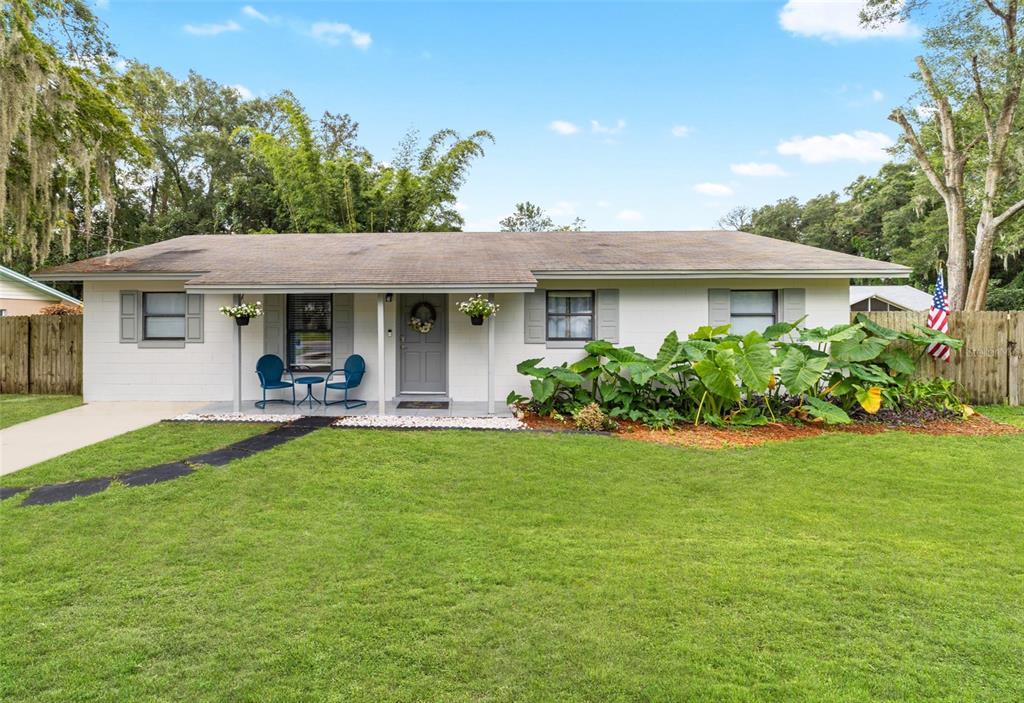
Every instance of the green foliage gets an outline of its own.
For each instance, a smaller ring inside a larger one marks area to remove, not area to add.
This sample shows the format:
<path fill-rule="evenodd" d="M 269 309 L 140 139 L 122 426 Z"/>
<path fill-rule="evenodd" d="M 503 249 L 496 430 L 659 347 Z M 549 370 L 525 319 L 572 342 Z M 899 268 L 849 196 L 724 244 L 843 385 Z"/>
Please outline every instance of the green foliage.
<path fill-rule="evenodd" d="M 861 314 L 855 323 L 825 328 L 799 329 L 795 342 L 796 323 L 777 323 L 761 333 L 753 331 L 741 337 L 729 333 L 729 326 L 702 326 L 682 342 L 676 332 L 669 333 L 653 359 L 629 347 L 618 347 L 602 339 L 586 345 L 587 356 L 575 364 L 541 368 L 541 359 L 530 359 L 519 364 L 519 372 L 531 377 L 531 398 L 510 394 L 509 403 L 525 404 L 543 415 L 571 415 L 594 402 L 609 416 L 641 422 L 653 427 L 667 427 L 689 420 L 715 425 L 751 426 L 777 420 L 779 414 L 830 424 L 848 423 L 854 409 L 873 415 L 884 407 L 896 410 L 919 407 L 956 410 L 961 407 L 951 384 L 941 379 L 925 381 L 913 378 L 918 360 L 927 345 L 939 340 L 959 349 L 963 342 L 924 328 L 902 333 L 882 327 Z"/>
<path fill-rule="evenodd" d="M 573 231 L 583 231 L 585 227 L 585 221 L 577 216 L 571 223 L 564 225 L 556 225 L 550 216 L 546 214 L 541 207 L 529 201 L 516 203 L 514 213 L 502 219 L 499 223 L 501 231 L 508 232 Z"/>

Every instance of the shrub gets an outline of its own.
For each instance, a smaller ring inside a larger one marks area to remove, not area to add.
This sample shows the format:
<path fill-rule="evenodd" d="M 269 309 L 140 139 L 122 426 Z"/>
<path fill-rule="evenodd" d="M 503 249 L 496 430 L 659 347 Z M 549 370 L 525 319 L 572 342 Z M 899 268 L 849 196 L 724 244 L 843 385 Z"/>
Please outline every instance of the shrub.
<path fill-rule="evenodd" d="M 38 315 L 53 315 L 57 316 L 76 315 L 82 315 L 83 311 L 80 306 L 76 306 L 61 302 L 48 305 L 40 309 Z"/>
<path fill-rule="evenodd" d="M 574 418 L 575 424 L 578 429 L 586 431 L 600 431 L 614 428 L 614 423 L 604 412 L 597 403 L 593 402 L 581 408 L 575 413 Z"/>
<path fill-rule="evenodd" d="M 574 415 L 593 403 L 610 418 L 625 418 L 656 427 L 667 427 L 686 421 L 716 425 L 756 425 L 777 420 L 780 415 L 832 424 L 849 423 L 851 412 L 874 414 L 885 406 L 889 412 L 915 407 L 954 410 L 962 407 L 951 383 L 938 379 L 925 381 L 913 380 L 918 361 L 930 343 L 942 342 L 958 350 L 963 342 L 919 325 L 907 333 L 882 327 L 860 314 L 855 323 L 825 328 L 798 328 L 800 322 L 772 324 L 762 332 L 753 331 L 743 336 L 730 334 L 729 326 L 701 327 L 682 341 L 675 332 L 668 333 L 655 358 L 647 357 L 631 347 L 618 347 L 604 340 L 587 343 L 588 356 L 572 365 L 540 367 L 541 359 L 529 359 L 518 366 L 519 372 L 531 377 L 531 397 L 509 394 L 509 404 L 522 404 L 543 415 Z"/>

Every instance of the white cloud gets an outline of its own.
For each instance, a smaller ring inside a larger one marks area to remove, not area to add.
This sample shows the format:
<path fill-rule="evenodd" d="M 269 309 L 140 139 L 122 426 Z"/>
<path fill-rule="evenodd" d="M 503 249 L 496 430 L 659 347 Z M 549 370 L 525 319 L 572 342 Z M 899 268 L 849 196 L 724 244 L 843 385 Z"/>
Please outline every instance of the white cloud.
<path fill-rule="evenodd" d="M 598 120 L 591 120 L 591 129 L 594 134 L 614 135 L 620 133 L 626 126 L 626 122 L 622 119 L 618 119 L 614 126 L 610 126 L 602 125 Z"/>
<path fill-rule="evenodd" d="M 673 137 L 682 138 L 688 136 L 692 130 L 690 127 L 683 125 L 676 125 L 671 128 L 671 133 Z"/>
<path fill-rule="evenodd" d="M 372 44 L 372 38 L 370 34 L 355 29 L 346 23 L 334 22 L 315 22 L 310 29 L 310 34 L 313 38 L 332 46 L 338 45 L 343 38 L 347 38 L 354 47 L 365 50 Z"/>
<path fill-rule="evenodd" d="M 873 89 L 871 93 L 871 99 L 875 102 L 879 102 L 883 100 L 885 96 L 883 92 L 877 89 Z"/>
<path fill-rule="evenodd" d="M 864 2 L 857 0 L 789 0 L 779 13 L 779 20 L 782 28 L 798 36 L 817 37 L 832 41 L 841 39 L 857 40 L 875 37 L 908 37 L 917 35 L 916 26 L 902 21 L 893 22 L 880 27 L 866 27 L 861 25 L 859 14 Z"/>
<path fill-rule="evenodd" d="M 550 130 L 558 134 L 566 136 L 575 134 L 579 132 L 579 127 L 575 124 L 571 122 L 562 120 L 554 120 L 547 126 Z"/>
<path fill-rule="evenodd" d="M 777 148 L 778 154 L 796 156 L 806 163 L 824 163 L 842 160 L 851 160 L 861 162 L 884 162 L 890 157 L 886 150 L 894 145 L 893 140 L 886 134 L 864 130 L 857 130 L 853 134 L 843 133 L 825 136 L 797 137 L 781 142 Z"/>
<path fill-rule="evenodd" d="M 772 176 L 782 176 L 786 175 L 785 171 L 778 165 L 773 163 L 748 162 L 746 163 L 731 164 L 730 168 L 732 172 L 738 175 L 763 177 Z"/>
<path fill-rule="evenodd" d="M 616 219 L 620 221 L 629 222 L 634 222 L 643 220 L 644 218 L 643 214 L 637 210 L 629 209 L 622 209 L 616 215 Z"/>
<path fill-rule="evenodd" d="M 246 5 L 241 10 L 242 14 L 250 18 L 266 23 L 270 23 L 270 18 L 266 15 L 257 10 L 252 5 Z"/>
<path fill-rule="evenodd" d="M 254 97 L 253 92 L 249 88 L 242 84 L 233 84 L 229 86 L 229 87 L 236 91 L 243 100 L 248 100 Z"/>
<path fill-rule="evenodd" d="M 734 194 L 733 189 L 728 185 L 717 183 L 706 182 L 694 185 L 693 190 L 698 193 L 714 197 L 726 197 Z"/>
<path fill-rule="evenodd" d="M 241 31 L 243 27 L 233 20 L 229 20 L 223 23 L 215 23 L 192 25 L 194 24 L 186 24 L 183 28 L 186 33 L 198 36 L 215 36 L 224 33 Z"/>
<path fill-rule="evenodd" d="M 555 217 L 574 217 L 576 214 L 576 203 L 568 201 L 558 201 L 552 206 L 546 209 L 546 214 Z"/>

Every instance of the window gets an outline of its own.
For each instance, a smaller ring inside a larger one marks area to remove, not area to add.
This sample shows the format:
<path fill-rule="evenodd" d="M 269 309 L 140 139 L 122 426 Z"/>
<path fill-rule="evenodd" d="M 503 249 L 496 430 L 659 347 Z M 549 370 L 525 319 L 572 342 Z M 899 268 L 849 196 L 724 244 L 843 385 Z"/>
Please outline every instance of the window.
<path fill-rule="evenodd" d="M 731 295 L 731 310 L 730 314 L 731 332 L 738 335 L 744 335 L 751 331 L 763 332 L 765 328 L 777 322 L 777 290 L 732 290 Z"/>
<path fill-rule="evenodd" d="M 184 341 L 186 334 L 186 293 L 143 293 L 143 340 L 179 340 Z"/>
<path fill-rule="evenodd" d="M 296 370 L 319 371 L 329 371 L 332 367 L 332 318 L 331 295 L 289 295 L 287 303 L 287 351 L 289 368 Z"/>
<path fill-rule="evenodd" d="M 588 341 L 593 339 L 594 323 L 594 291 L 548 291 L 547 296 L 547 339 L 558 341 Z"/>

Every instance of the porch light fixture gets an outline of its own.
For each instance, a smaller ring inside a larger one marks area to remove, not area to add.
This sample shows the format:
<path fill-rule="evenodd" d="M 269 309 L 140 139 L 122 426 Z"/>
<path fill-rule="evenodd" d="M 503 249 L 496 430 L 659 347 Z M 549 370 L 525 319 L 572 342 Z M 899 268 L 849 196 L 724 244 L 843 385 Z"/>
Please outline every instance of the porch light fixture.
<path fill-rule="evenodd" d="M 391 292 L 385 294 L 385 302 L 390 304 L 393 300 L 393 293 L 389 293 Z"/>

